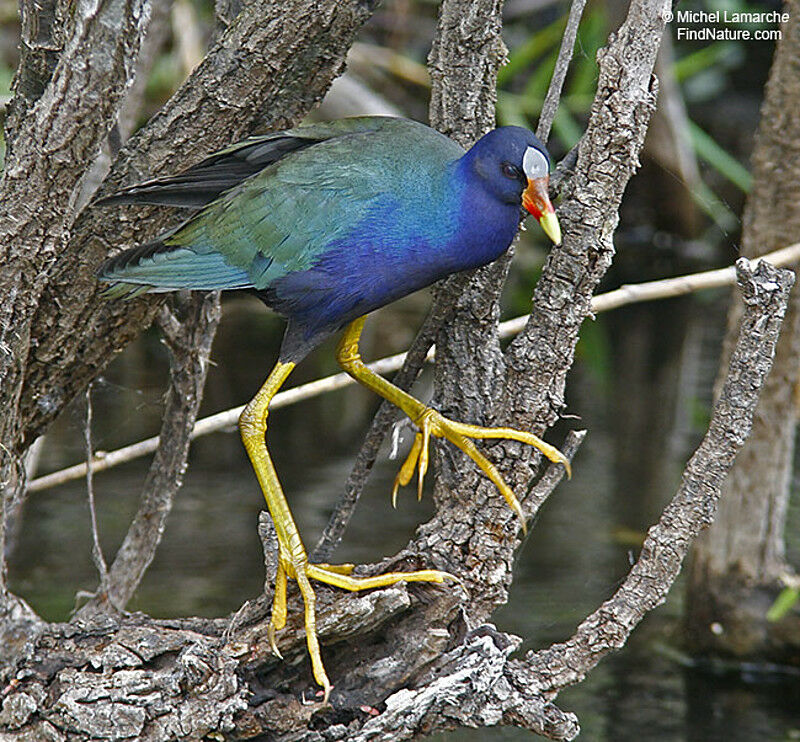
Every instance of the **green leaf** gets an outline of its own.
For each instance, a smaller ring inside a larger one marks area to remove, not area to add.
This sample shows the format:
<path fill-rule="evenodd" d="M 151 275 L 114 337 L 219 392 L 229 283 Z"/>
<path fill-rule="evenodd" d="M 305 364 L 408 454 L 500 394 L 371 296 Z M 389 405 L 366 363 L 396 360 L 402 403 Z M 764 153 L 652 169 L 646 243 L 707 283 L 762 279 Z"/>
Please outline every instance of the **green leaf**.
<path fill-rule="evenodd" d="M 731 68 L 736 66 L 742 62 L 744 53 L 740 46 L 733 42 L 720 41 L 711 44 L 696 51 L 687 54 L 673 64 L 673 71 L 678 82 L 684 82 L 694 76 L 707 69 L 720 67 Z"/>
<path fill-rule="evenodd" d="M 782 618 L 795 606 L 800 598 L 800 588 L 794 587 L 786 587 L 781 591 L 768 611 L 766 615 L 767 620 L 773 622 L 779 621 Z"/>
<path fill-rule="evenodd" d="M 560 18 L 544 28 L 534 33 L 523 43 L 511 50 L 507 64 L 498 71 L 497 80 L 497 85 L 501 86 L 510 81 L 516 74 L 520 73 L 530 66 L 535 60 L 546 52 L 559 44 L 565 28 L 566 18 Z"/>
<path fill-rule="evenodd" d="M 752 177 L 745 167 L 737 160 L 717 144 L 715 140 L 698 126 L 691 119 L 688 123 L 691 140 L 696 153 L 702 159 L 746 193 L 750 190 L 752 183 Z"/>

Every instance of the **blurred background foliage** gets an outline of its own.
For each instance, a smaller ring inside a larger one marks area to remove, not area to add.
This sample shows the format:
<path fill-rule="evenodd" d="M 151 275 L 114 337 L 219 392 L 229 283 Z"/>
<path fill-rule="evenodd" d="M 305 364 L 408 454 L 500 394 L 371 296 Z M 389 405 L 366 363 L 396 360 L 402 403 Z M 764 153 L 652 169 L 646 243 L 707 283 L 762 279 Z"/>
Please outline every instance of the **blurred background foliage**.
<path fill-rule="evenodd" d="M 521 558 L 511 602 L 497 616 L 498 623 L 527 637 L 527 647 L 565 638 L 626 573 L 631 553 L 676 487 L 684 462 L 704 432 L 725 321 L 727 290 L 619 309 L 585 324 L 568 390 L 567 426 L 588 427 L 591 432 L 575 463 L 575 478 L 549 501 Z M 640 169 L 627 190 L 615 239 L 618 256 L 603 289 L 731 264 L 738 255 L 742 206 L 751 182 L 748 161 L 774 45 L 770 42 L 687 42 L 671 39 L 659 59 L 660 97 Z M 680 651 L 680 588 L 636 633 L 629 651 L 605 663 L 563 702 L 580 714 L 587 740 L 800 740 L 800 680 L 783 672 L 747 677 L 726 667 L 698 674 Z M 262 505 L 235 430 L 193 443 L 190 469 L 159 553 L 131 607 L 157 615 L 225 613 L 261 590 L 261 561 L 254 523 Z M 351 52 L 346 72 L 313 116 L 328 119 L 365 112 L 392 113 L 426 121 L 429 90 L 426 60 L 436 26 L 437 0 L 384 0 Z M 350 389 L 290 407 L 271 417 L 270 446 L 306 542 L 313 545 L 338 495 L 377 401 L 364 391 Z M 94 587 L 84 483 L 78 481 L 32 497 L 20 526 L 11 563 L 12 587 L 48 619 L 67 618 L 77 590 Z M 535 128 L 559 48 L 568 6 L 554 0 L 506 0 L 504 30 L 509 59 L 498 78 L 497 122 Z M 166 351 L 152 329 L 129 347 L 94 384 L 95 448 L 109 450 L 158 433 L 168 366 Z M 248 295 L 226 296 L 203 406 L 204 415 L 243 403 L 254 393 L 277 354 L 284 324 Z M 156 9 L 157 43 L 127 130 L 145 123 L 181 84 L 214 38 L 214 10 L 210 0 L 175 0 Z M 580 27 L 576 50 L 548 147 L 556 163 L 578 142 L 589 115 L 597 79 L 596 54 L 628 9 L 624 0 L 590 0 Z M 337 558 L 366 561 L 394 551 L 427 516 L 429 504 L 401 494 L 398 511 L 391 511 L 387 498 L 396 463 L 382 460 Z M 134 509 L 147 462 L 136 462 L 97 476 L 101 538 L 109 553 L 118 546 Z M 367 325 L 363 346 L 366 359 L 400 351 L 409 345 L 430 302 L 427 291 L 382 309 Z M 502 312 L 508 317 L 526 313 L 548 246 L 533 226 L 519 240 Z M 82 460 L 85 403 L 77 399 L 48 432 L 38 466 L 42 474 Z M 11 0 L 0 0 L 0 100 L 7 103 L 18 52 L 18 10 Z M 297 384 L 337 371 L 330 343 L 301 365 L 291 380 Z M 680 9 L 778 10 L 777 1 L 756 5 L 737 0 L 691 0 Z M 789 516 L 789 559 L 800 558 L 800 516 L 795 502 Z M 517 739 L 516 732 L 482 732 L 471 739 Z M 556 444 L 563 428 L 547 433 Z"/>

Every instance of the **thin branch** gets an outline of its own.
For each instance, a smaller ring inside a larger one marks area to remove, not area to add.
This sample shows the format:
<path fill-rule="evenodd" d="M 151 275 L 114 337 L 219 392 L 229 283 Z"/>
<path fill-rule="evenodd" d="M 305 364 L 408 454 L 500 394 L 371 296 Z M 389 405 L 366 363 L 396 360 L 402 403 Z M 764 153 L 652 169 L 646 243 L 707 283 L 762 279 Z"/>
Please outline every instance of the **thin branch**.
<path fill-rule="evenodd" d="M 626 284 L 617 289 L 594 296 L 591 301 L 591 313 L 595 315 L 631 304 L 670 298 L 700 291 L 734 285 L 736 281 L 736 266 L 729 266 L 724 268 L 636 284 Z M 800 242 L 759 257 L 775 267 L 791 266 L 800 261 Z M 503 337 L 515 335 L 523 330 L 530 316 L 524 315 L 501 323 L 501 333 Z"/>
<path fill-rule="evenodd" d="M 568 193 L 558 210 L 564 236 L 562 244 L 551 251 L 535 290 L 530 321 L 504 353 L 507 366 L 504 398 L 497 404 L 496 417 L 539 432 L 554 423 L 563 407 L 567 373 L 572 363 L 580 327 L 590 312 L 593 292 L 611 263 L 614 253 L 613 235 L 619 219 L 619 210 L 625 187 L 639 165 L 639 155 L 656 100 L 657 86 L 653 71 L 669 8 L 667 0 L 632 0 L 625 21 L 606 47 L 598 52 L 598 87 L 587 128 L 578 146 L 578 156 Z M 558 339 L 558 349 L 551 347 L 554 338 Z"/>
<path fill-rule="evenodd" d="M 4 495 L 0 501 L 0 613 L 7 608 L 8 591 L 6 550 L 9 544 L 9 532 L 12 518 L 17 511 L 19 503 L 23 498 L 24 486 L 27 473 L 23 457 L 13 452 L 0 440 L 0 491 Z"/>
<path fill-rule="evenodd" d="M 634 303 L 664 299 L 704 290 L 732 285 L 736 281 L 735 266 L 638 284 L 629 284 L 592 298 L 591 311 L 594 315 Z M 393 381 L 406 390 L 413 384 L 423 364 L 435 359 L 435 348 L 432 339 L 448 315 L 448 311 L 428 317 L 408 351 L 383 358 L 368 364 L 371 369 L 382 375 L 398 371 Z M 386 402 L 378 411 L 357 458 L 346 486 L 346 492 L 362 488 L 385 436 L 396 416 L 396 407 Z M 339 373 L 280 392 L 273 400 L 271 410 L 277 409 L 355 384 L 354 379 L 345 373 Z M 110 452 L 95 452 L 92 463 L 95 472 L 103 471 L 152 453 L 158 448 L 159 437 L 155 436 Z M 243 409 L 241 405 L 198 420 L 191 432 L 190 440 L 235 426 Z M 86 476 L 85 462 L 30 480 L 27 492 L 37 492 Z M 775 267 L 792 265 L 800 261 L 800 242 L 760 257 Z M 528 314 L 499 323 L 499 338 L 508 338 L 520 332 L 529 320 Z M 322 559 L 322 549 L 332 542 L 325 534 L 334 527 L 331 522 L 317 547 L 314 559 Z M 462 281 L 442 284 L 439 290 L 457 294 Z"/>
<path fill-rule="evenodd" d="M 86 482 L 88 503 L 90 514 L 92 536 L 93 540 L 92 557 L 100 578 L 100 590 L 102 591 L 108 580 L 108 568 L 102 550 L 99 539 L 93 481 L 93 468 L 92 463 L 93 459 L 92 434 L 92 396 L 93 384 L 88 384 L 85 395 L 86 403 L 86 413 L 84 433 L 85 437 L 86 461 Z"/>
<path fill-rule="evenodd" d="M 211 345 L 220 316 L 219 293 L 189 295 L 189 299 L 175 298 L 175 315 L 166 306 L 162 310 L 160 324 L 170 351 L 170 383 L 159 444 L 144 485 L 139 508 L 109 571 L 107 583 L 81 611 L 84 616 L 109 604 L 118 609 L 123 608 L 138 586 L 158 547 L 175 494 L 181 485 L 188 455 L 190 436 L 201 400 Z"/>
<path fill-rule="evenodd" d="M 576 37 L 586 0 L 572 0 L 565 30 L 555 67 L 543 105 L 536 132 L 537 137 L 543 142 L 548 142 L 551 127 L 559 105 L 564 82 L 567 74 L 573 53 Z"/>

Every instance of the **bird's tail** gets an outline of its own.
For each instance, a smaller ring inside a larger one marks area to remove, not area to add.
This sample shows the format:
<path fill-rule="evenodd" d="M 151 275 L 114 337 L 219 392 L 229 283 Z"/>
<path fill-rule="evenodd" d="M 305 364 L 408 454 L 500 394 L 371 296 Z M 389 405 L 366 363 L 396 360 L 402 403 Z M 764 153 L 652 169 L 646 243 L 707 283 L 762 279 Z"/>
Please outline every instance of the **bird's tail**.
<path fill-rule="evenodd" d="M 161 238 L 128 250 L 105 261 L 97 271 L 98 280 L 109 284 L 102 294 L 109 298 L 132 298 L 148 292 L 165 292 L 184 289 L 193 290 L 221 290 L 251 288 L 254 283 L 246 271 L 229 265 L 220 253 L 214 252 L 201 253 L 189 247 L 167 243 Z"/>

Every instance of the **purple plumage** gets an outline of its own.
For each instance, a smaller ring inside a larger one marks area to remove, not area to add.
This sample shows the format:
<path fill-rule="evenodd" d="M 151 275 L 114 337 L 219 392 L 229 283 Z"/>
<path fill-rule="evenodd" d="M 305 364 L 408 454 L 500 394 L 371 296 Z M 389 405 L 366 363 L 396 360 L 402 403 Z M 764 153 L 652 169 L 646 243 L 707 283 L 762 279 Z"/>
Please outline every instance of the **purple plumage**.
<path fill-rule="evenodd" d="M 523 192 L 530 185 L 522 164 L 527 151 L 538 152 L 547 169 L 547 152 L 531 132 L 514 126 L 493 130 L 466 153 L 452 141 L 424 125 L 400 119 L 368 117 L 306 127 L 253 139 L 220 152 L 180 175 L 132 187 L 105 202 L 148 202 L 202 208 L 178 229 L 156 241 L 108 260 L 100 269 L 100 279 L 116 284 L 111 293 L 189 289 L 250 289 L 290 321 L 280 359 L 296 361 L 327 336 L 358 317 L 449 275 L 493 261 L 509 247 L 519 225 Z"/>

